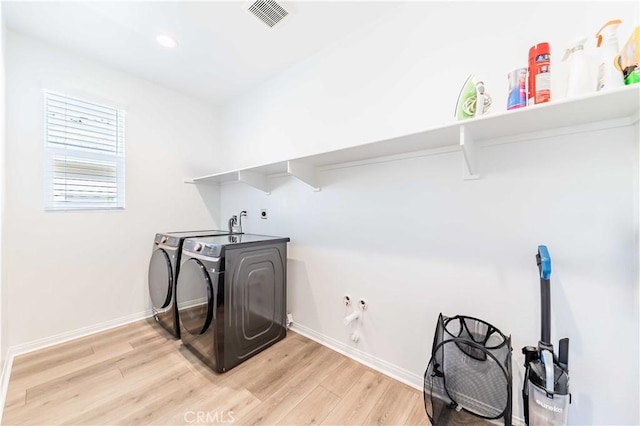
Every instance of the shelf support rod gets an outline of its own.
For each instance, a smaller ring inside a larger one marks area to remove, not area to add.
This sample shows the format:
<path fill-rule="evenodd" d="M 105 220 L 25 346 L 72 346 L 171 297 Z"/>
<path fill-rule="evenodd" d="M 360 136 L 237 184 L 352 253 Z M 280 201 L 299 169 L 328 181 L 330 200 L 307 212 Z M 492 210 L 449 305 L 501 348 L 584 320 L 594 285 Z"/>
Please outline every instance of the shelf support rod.
<path fill-rule="evenodd" d="M 318 177 L 317 168 L 311 165 L 302 162 L 289 160 L 291 161 L 287 161 L 287 172 L 302 182 L 310 186 L 316 192 L 321 190 L 319 184 Z"/>
<path fill-rule="evenodd" d="M 472 180 L 481 178 L 478 172 L 477 155 L 477 149 L 476 144 L 468 128 L 461 124 L 460 129 L 460 144 L 463 154 L 463 180 Z"/>
<path fill-rule="evenodd" d="M 248 171 L 238 171 L 238 181 L 242 182 L 255 188 L 263 192 L 268 195 L 270 194 L 268 182 L 266 175 L 254 172 Z"/>

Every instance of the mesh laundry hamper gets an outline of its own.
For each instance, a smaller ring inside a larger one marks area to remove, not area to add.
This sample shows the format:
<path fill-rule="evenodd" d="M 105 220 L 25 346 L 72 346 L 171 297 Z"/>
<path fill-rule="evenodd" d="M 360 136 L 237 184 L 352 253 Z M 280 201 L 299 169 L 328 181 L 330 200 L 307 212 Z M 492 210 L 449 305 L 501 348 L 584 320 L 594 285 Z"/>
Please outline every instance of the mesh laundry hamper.
<path fill-rule="evenodd" d="M 432 356 L 425 373 L 423 392 L 425 408 L 432 424 L 437 425 L 461 423 L 468 423 L 468 418 L 473 415 L 486 419 L 504 419 L 505 425 L 511 426 L 512 398 L 511 345 L 510 337 L 506 336 L 491 324 L 475 318 L 463 316 L 448 317 L 439 314 L 432 350 Z"/>

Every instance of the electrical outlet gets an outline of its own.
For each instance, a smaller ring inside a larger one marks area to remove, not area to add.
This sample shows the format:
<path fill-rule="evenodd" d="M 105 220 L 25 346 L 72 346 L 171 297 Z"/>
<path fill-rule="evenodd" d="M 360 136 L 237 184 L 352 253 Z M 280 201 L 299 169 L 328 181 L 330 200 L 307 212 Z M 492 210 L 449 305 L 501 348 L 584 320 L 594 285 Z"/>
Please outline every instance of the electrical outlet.
<path fill-rule="evenodd" d="M 261 209 L 260 214 L 261 219 L 267 219 L 268 217 L 267 209 Z"/>

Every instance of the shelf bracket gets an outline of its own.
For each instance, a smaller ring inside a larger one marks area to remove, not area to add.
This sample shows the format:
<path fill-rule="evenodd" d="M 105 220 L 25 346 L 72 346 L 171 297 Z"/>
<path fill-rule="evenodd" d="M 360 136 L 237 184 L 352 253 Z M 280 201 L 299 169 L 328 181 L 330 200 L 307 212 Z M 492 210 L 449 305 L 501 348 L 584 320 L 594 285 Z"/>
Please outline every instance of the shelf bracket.
<path fill-rule="evenodd" d="M 310 186 L 316 192 L 321 190 L 319 184 L 318 177 L 317 168 L 311 165 L 302 162 L 296 161 L 287 161 L 287 172 L 302 182 Z"/>
<path fill-rule="evenodd" d="M 270 192 L 268 182 L 266 175 L 254 172 L 248 171 L 238 171 L 238 181 L 242 182 L 259 190 L 263 192 L 268 195 Z"/>
<path fill-rule="evenodd" d="M 481 178 L 478 172 L 477 153 L 477 149 L 476 144 L 470 133 L 468 128 L 461 124 L 460 129 L 460 144 L 463 154 L 463 180 L 473 180 Z"/>

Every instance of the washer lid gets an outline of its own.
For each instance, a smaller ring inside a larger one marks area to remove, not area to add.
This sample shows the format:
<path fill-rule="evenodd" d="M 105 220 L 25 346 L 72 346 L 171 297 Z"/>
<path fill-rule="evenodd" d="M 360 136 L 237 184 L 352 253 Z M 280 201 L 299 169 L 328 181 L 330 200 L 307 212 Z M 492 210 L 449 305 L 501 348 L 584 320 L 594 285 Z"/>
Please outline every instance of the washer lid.
<path fill-rule="evenodd" d="M 171 302 L 173 286 L 173 273 L 169 255 L 162 249 L 158 249 L 153 252 L 149 265 L 148 280 L 149 293 L 154 308 L 159 309 L 166 308 Z"/>
<path fill-rule="evenodd" d="M 198 335 L 204 333 L 208 328 L 212 321 L 215 304 L 215 292 L 209 275 L 203 264 L 197 259 L 192 258 L 185 262 L 181 267 L 177 286 L 176 299 L 182 328 L 192 335 Z"/>
<path fill-rule="evenodd" d="M 243 244 L 262 243 L 266 242 L 270 243 L 285 242 L 289 242 L 291 238 L 287 237 L 270 236 L 254 234 L 232 234 L 234 235 L 216 236 L 211 236 L 194 238 L 196 241 L 202 244 L 219 245 L 234 245 Z"/>
<path fill-rule="evenodd" d="M 186 238 L 199 237 L 221 235 L 227 235 L 231 233 L 229 231 L 219 230 L 200 230 L 198 231 L 186 231 L 170 232 L 164 233 L 169 236 L 180 238 Z"/>

